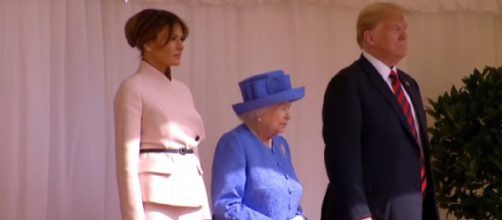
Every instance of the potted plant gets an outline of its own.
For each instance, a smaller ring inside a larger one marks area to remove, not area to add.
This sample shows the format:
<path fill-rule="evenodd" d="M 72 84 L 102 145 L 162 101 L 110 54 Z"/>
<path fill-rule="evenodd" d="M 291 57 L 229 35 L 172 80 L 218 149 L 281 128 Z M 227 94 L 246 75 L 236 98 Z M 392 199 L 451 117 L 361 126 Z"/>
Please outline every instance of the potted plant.
<path fill-rule="evenodd" d="M 430 106 L 426 111 L 434 120 L 434 124 L 429 130 L 431 137 L 432 168 L 439 206 L 447 211 L 448 216 L 452 215 L 458 218 L 482 220 L 502 219 L 502 68 L 487 67 L 481 72 L 475 69 L 473 73 L 463 79 L 463 86 L 458 89 L 454 86 L 435 100 L 428 99 Z"/>

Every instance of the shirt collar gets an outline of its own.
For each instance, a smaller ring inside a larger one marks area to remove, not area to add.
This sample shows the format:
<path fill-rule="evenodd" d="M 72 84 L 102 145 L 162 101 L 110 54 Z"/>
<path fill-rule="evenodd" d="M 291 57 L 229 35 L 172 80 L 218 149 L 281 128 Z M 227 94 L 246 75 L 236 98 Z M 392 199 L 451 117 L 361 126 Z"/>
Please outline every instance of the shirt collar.
<path fill-rule="evenodd" d="M 390 74 L 390 71 L 395 71 L 397 74 L 397 70 L 396 66 L 389 67 L 381 61 L 366 51 L 363 50 L 362 53 L 365 58 L 371 63 L 382 77 L 384 79 L 388 79 Z"/>
<path fill-rule="evenodd" d="M 153 75 L 156 77 L 162 78 L 162 80 L 166 80 L 172 82 L 172 80 L 170 80 L 166 77 L 164 73 L 161 72 L 157 69 L 147 62 L 143 60 L 141 60 L 137 71 L 139 73 L 146 73 L 152 75 Z"/>

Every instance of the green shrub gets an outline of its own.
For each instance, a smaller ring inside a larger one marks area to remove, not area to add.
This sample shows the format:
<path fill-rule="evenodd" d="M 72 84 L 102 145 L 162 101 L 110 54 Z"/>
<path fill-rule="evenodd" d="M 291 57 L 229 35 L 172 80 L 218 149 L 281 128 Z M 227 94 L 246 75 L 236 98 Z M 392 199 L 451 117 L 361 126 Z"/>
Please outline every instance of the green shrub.
<path fill-rule="evenodd" d="M 463 79 L 464 86 L 457 90 L 454 85 L 449 91 L 439 96 L 436 101 L 428 100 L 431 106 L 425 111 L 434 118 L 434 125 L 429 130 L 431 137 L 432 168 L 439 206 L 448 211 L 448 216 L 452 215 L 458 218 L 482 220 L 502 219 L 502 68 L 487 67 L 480 73 L 476 68 L 473 73 Z"/>

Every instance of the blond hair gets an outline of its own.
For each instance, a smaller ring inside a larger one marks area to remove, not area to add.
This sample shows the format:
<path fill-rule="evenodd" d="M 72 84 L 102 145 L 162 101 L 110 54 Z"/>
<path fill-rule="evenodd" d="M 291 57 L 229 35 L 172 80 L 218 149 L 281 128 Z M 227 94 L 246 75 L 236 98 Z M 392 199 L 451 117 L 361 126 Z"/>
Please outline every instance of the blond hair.
<path fill-rule="evenodd" d="M 386 2 L 377 2 L 369 5 L 362 9 L 358 16 L 357 23 L 357 41 L 358 45 L 362 48 L 364 39 L 364 32 L 372 29 L 380 22 L 387 19 L 398 16 L 403 16 L 409 14 L 408 10 L 407 10 L 400 6 L 394 3 Z"/>

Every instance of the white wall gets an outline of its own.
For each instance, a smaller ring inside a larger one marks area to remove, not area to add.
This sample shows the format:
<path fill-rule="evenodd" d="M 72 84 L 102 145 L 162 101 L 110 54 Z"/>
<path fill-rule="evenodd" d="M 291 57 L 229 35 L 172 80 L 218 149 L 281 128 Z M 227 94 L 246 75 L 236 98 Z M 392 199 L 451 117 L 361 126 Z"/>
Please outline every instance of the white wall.
<path fill-rule="evenodd" d="M 280 68 L 291 74 L 294 86 L 306 86 L 306 97 L 293 105 L 293 118 L 285 134 L 291 145 L 295 167 L 304 187 L 303 205 L 310 219 L 319 219 L 321 204 L 327 182 L 323 161 L 323 142 L 321 136 L 321 110 L 323 94 L 328 81 L 337 71 L 348 65 L 360 55 L 355 39 L 355 24 L 358 8 L 370 1 L 334 1 L 329 0 L 297 1 L 209 1 L 131 1 L 127 4 L 118 0 L 39 0 L 0 0 L 0 128 L 1 153 L 0 158 L 0 196 L 0 219 L 78 219 L 118 219 L 119 214 L 114 172 L 112 99 L 118 84 L 136 69 L 138 53 L 127 46 L 123 34 L 123 25 L 128 17 L 145 7 L 157 7 L 171 10 L 184 18 L 191 29 L 191 34 L 186 42 L 182 65 L 174 70 L 175 76 L 184 81 L 191 87 L 196 104 L 206 123 L 207 137 L 202 143 L 200 152 L 208 186 L 210 182 L 211 162 L 216 142 L 221 134 L 237 125 L 238 121 L 231 109 L 231 104 L 241 101 L 237 82 L 247 76 L 264 71 Z M 421 86 L 424 99 L 433 98 L 457 84 L 475 68 L 482 68 L 486 65 L 502 66 L 502 16 L 497 13 L 500 1 L 489 0 L 479 1 L 443 0 L 412 1 L 402 0 L 403 4 L 414 11 L 409 19 L 409 55 L 399 66 L 415 77 Z"/>

